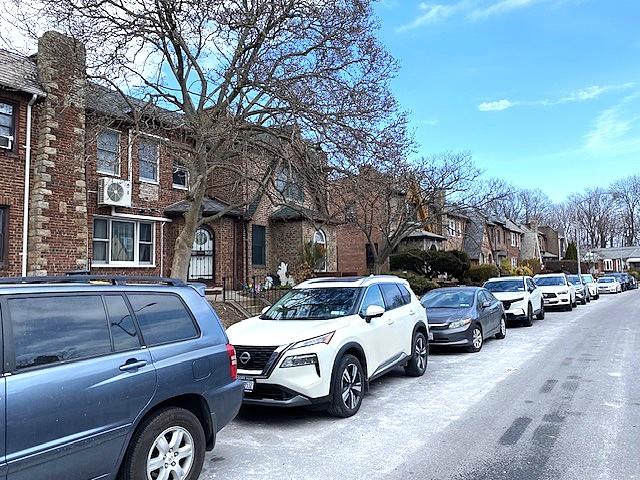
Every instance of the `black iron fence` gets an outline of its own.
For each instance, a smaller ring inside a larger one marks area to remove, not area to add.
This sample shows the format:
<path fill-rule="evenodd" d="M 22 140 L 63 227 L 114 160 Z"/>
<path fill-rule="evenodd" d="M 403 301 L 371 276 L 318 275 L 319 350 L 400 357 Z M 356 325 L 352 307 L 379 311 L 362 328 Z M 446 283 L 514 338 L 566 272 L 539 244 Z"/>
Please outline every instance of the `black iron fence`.
<path fill-rule="evenodd" d="M 266 307 L 271 305 L 277 301 L 286 293 L 290 290 L 290 286 L 277 285 L 272 276 L 253 276 L 248 279 L 238 288 L 233 288 L 233 282 L 225 277 L 223 277 L 223 283 L 222 298 L 223 302 L 231 302 L 253 315 L 257 315 Z"/>

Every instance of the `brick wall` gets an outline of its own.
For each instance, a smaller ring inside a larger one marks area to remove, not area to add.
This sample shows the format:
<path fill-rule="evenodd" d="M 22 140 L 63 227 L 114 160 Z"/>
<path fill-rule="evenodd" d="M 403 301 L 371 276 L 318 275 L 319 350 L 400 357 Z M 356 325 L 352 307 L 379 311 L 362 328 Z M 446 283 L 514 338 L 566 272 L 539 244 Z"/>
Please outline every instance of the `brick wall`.
<path fill-rule="evenodd" d="M 0 165 L 2 169 L 2 175 L 0 175 L 0 206 L 8 208 L 8 236 L 5 244 L 7 249 L 5 265 L 0 265 L 0 276 L 18 276 L 21 272 L 24 186 L 25 146 L 26 138 L 26 118 L 27 104 L 30 98 L 19 94 L 7 91 L 0 91 L 0 100 L 5 101 L 12 104 L 16 110 L 16 131 L 13 150 L 0 149 Z"/>

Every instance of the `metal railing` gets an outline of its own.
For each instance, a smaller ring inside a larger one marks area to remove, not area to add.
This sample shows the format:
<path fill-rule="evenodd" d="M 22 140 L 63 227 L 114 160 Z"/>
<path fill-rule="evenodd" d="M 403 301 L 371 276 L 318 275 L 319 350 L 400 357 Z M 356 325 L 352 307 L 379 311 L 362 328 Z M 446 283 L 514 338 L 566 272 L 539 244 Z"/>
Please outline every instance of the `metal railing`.
<path fill-rule="evenodd" d="M 255 315 L 259 314 L 264 308 L 271 305 L 277 301 L 286 293 L 290 290 L 290 287 L 286 287 L 275 284 L 273 277 L 267 276 L 253 276 L 248 279 L 238 288 L 233 288 L 233 282 L 225 277 L 222 278 L 222 298 L 223 302 L 230 302 L 234 303 L 250 314 Z"/>

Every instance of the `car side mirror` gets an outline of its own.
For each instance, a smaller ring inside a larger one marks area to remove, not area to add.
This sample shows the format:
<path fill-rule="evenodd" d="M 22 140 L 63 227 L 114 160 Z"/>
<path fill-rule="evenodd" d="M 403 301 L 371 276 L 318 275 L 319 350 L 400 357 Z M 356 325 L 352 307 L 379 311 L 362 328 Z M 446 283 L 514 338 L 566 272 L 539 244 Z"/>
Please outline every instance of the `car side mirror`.
<path fill-rule="evenodd" d="M 378 305 L 369 305 L 366 309 L 363 315 L 363 317 L 367 322 L 368 323 L 374 318 L 380 317 L 385 313 L 385 309 L 382 307 Z"/>
<path fill-rule="evenodd" d="M 261 311 L 261 315 L 266 313 L 271 307 L 272 306 L 268 306 L 264 307 Z"/>

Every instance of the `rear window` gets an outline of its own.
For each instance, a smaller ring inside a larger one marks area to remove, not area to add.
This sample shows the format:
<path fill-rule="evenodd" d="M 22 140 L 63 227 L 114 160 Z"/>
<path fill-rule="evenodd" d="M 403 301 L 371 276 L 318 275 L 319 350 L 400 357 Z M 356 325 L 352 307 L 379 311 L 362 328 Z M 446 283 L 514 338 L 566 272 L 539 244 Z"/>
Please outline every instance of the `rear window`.
<path fill-rule="evenodd" d="M 402 293 L 396 284 L 389 284 L 383 283 L 379 285 L 383 295 L 387 310 L 389 310 L 403 306 L 405 303 Z"/>
<path fill-rule="evenodd" d="M 9 299 L 8 303 L 14 342 L 16 368 L 21 369 L 96 356 L 112 352 L 109 330 L 101 295 L 79 295 L 77 296 L 50 296 L 15 298 Z"/>
<path fill-rule="evenodd" d="M 192 317 L 181 300 L 176 295 L 166 294 L 127 294 L 139 325 L 144 340 L 147 345 L 155 345 L 184 340 L 196 337 L 198 333 Z"/>

